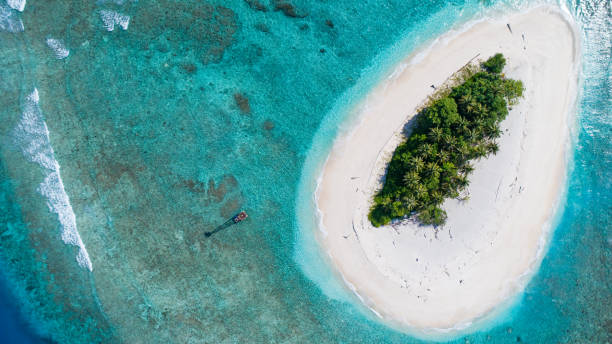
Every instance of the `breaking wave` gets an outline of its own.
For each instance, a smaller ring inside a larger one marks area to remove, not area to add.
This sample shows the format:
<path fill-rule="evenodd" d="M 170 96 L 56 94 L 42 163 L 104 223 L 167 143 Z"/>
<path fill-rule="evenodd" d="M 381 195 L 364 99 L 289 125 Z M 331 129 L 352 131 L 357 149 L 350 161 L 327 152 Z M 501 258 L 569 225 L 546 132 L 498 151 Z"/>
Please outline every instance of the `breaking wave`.
<path fill-rule="evenodd" d="M 115 11 L 109 10 L 100 10 L 99 14 L 104 24 L 104 26 L 107 31 L 112 31 L 115 29 L 115 25 L 119 25 L 123 30 L 127 30 L 130 20 L 130 16 Z"/>
<path fill-rule="evenodd" d="M 10 7 L 18 11 L 23 12 L 24 9 L 26 4 L 26 0 L 6 0 L 6 2 L 8 5 Z"/>
<path fill-rule="evenodd" d="M 87 251 L 79 235 L 76 224 L 76 218 L 63 184 L 60 173 L 60 166 L 54 156 L 54 152 L 50 142 L 48 129 L 39 106 L 39 96 L 36 88 L 26 99 L 21 119 L 14 131 L 15 141 L 21 148 L 24 155 L 28 160 L 37 164 L 42 167 L 45 178 L 38 188 L 39 193 L 46 198 L 48 209 L 57 215 L 62 228 L 61 238 L 64 243 L 77 246 L 79 250 L 76 259 L 80 266 L 92 271 L 92 265 Z"/>
<path fill-rule="evenodd" d="M 46 43 L 48 47 L 54 51 L 56 58 L 60 59 L 64 59 L 65 58 L 69 55 L 69 51 L 65 46 L 64 42 L 62 40 L 51 38 L 47 38 Z"/>
<path fill-rule="evenodd" d="M 15 33 L 24 31 L 24 27 L 23 23 L 19 17 L 18 13 L 14 11 L 10 4 L 5 4 L 2 2 L 0 2 L 0 31 L 5 31 Z M 25 4 L 25 0 L 23 3 Z"/>

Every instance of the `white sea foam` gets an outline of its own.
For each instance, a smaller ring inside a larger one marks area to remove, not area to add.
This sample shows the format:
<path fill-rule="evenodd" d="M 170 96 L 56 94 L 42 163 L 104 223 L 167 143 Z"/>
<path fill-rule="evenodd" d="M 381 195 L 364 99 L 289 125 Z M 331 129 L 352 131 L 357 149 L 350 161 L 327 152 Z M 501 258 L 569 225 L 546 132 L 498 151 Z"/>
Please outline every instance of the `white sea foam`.
<path fill-rule="evenodd" d="M 123 30 L 127 30 L 129 25 L 130 17 L 129 15 L 122 14 L 115 11 L 109 10 L 100 10 L 100 17 L 104 24 L 105 29 L 108 31 L 112 31 L 115 29 L 115 25 L 119 25 Z"/>
<path fill-rule="evenodd" d="M 1 2 L 0 3 L 0 31 L 5 31 L 15 33 L 24 31 L 24 27 L 22 22 L 17 13 L 10 7 Z"/>
<path fill-rule="evenodd" d="M 62 40 L 51 38 L 47 38 L 46 43 L 48 47 L 54 51 L 56 58 L 60 59 L 64 59 L 65 58 L 69 55 L 69 51 L 65 46 L 64 42 Z"/>
<path fill-rule="evenodd" d="M 14 131 L 16 143 L 20 145 L 24 156 L 29 160 L 41 166 L 44 170 L 45 177 L 43 182 L 39 185 L 38 190 L 47 200 L 47 205 L 51 211 L 57 215 L 62 229 L 61 238 L 64 243 L 77 246 L 79 250 L 76 259 L 80 266 L 92 270 L 92 263 L 77 230 L 75 215 L 68 196 L 65 191 L 64 185 L 60 174 L 60 166 L 54 156 L 54 152 L 50 142 L 48 129 L 38 104 L 39 100 L 38 90 L 34 90 L 26 99 L 21 120 Z"/>
<path fill-rule="evenodd" d="M 24 9 L 26 4 L 26 0 L 6 0 L 6 3 L 12 8 L 18 11 L 23 12 Z"/>

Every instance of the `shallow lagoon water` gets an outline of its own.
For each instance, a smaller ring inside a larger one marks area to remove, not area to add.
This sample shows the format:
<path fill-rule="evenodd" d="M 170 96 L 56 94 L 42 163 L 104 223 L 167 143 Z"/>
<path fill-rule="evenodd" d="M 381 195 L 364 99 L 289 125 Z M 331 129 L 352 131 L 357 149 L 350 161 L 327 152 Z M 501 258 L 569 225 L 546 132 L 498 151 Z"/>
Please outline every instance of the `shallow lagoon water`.
<path fill-rule="evenodd" d="M 329 296 L 301 270 L 315 256 L 296 245 L 296 237 L 303 234 L 297 224 L 296 203 L 309 200 L 297 198 L 306 157 L 318 148 L 322 160 L 349 108 L 402 57 L 451 27 L 479 16 L 485 8 L 517 8 L 528 4 L 468 1 L 441 2 L 393 1 L 291 2 L 295 8 L 275 11 L 273 2 L 261 1 L 267 11 L 259 10 L 255 2 L 233 1 L 203 3 L 160 1 L 39 2 L 30 0 L 22 12 L 0 5 L 0 264 L 24 320 L 31 324 L 40 337 L 57 342 L 335 342 L 419 342 L 409 335 L 389 329 L 347 298 Z M 460 342 L 603 342 L 612 340 L 611 269 L 611 109 L 610 39 L 612 15 L 609 2 L 589 1 L 565 4 L 583 28 L 583 71 L 567 196 L 542 266 L 513 308 L 483 330 L 456 338 Z M 79 234 L 92 262 L 91 272 L 76 261 L 79 247 L 62 242 L 62 223 L 39 188 L 48 172 L 27 158 L 14 134 L 34 87 L 38 90 L 40 108 Z M 212 230 L 241 208 L 250 212 L 249 220 L 206 238 L 201 233 Z M 51 39 L 60 41 L 66 52 L 47 43 Z M 321 129 L 328 132 L 321 141 L 314 134 Z M 325 276 L 324 266 L 309 265 Z"/>

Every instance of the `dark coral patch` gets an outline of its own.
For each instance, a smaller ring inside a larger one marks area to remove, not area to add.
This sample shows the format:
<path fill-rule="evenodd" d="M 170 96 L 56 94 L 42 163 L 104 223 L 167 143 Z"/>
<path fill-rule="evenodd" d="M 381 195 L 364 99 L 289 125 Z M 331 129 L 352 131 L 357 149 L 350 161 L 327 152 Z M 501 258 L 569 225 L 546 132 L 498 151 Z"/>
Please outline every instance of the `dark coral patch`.
<path fill-rule="evenodd" d="M 276 12 L 277 11 L 282 11 L 286 16 L 294 18 L 303 18 L 307 16 L 307 14 L 303 14 L 299 13 L 298 12 L 294 5 L 290 2 L 285 0 L 274 0 L 274 4 Z"/>
<path fill-rule="evenodd" d="M 275 125 L 273 121 L 269 119 L 264 122 L 263 127 L 266 131 L 270 131 L 270 130 L 274 129 Z"/>
<path fill-rule="evenodd" d="M 233 175 L 229 174 L 230 175 L 224 175 L 221 181 L 216 187 L 215 182 L 211 177 L 208 184 L 208 195 L 212 198 L 218 203 L 222 202 L 226 194 L 233 189 L 237 187 L 238 183 L 236 179 Z"/>
<path fill-rule="evenodd" d="M 245 0 L 246 3 L 253 9 L 258 11 L 267 12 L 267 7 L 259 1 L 257 0 Z"/>
<path fill-rule="evenodd" d="M 186 73 L 191 74 L 195 73 L 197 69 L 196 65 L 192 63 L 184 63 L 180 65 L 182 66 L 181 67 Z"/>
<path fill-rule="evenodd" d="M 204 185 L 205 184 L 200 181 L 195 181 L 191 179 L 189 179 L 182 182 L 181 185 L 188 188 L 191 191 L 197 193 L 201 193 L 205 192 L 205 188 Z"/>
<path fill-rule="evenodd" d="M 249 114 L 251 111 L 249 100 L 247 97 L 240 93 L 235 93 L 234 95 L 234 99 L 238 107 L 243 114 Z"/>

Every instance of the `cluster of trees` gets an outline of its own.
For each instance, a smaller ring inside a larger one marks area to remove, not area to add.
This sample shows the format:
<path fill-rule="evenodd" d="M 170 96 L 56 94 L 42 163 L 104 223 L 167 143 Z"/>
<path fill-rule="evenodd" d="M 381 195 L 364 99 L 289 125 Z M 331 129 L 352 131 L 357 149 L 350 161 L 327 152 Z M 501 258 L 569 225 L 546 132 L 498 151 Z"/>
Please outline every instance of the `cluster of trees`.
<path fill-rule="evenodd" d="M 506 78 L 501 73 L 506 61 L 502 54 L 496 54 L 483 63 L 467 77 L 464 82 L 441 94 L 420 112 L 409 137 L 397 147 L 389 164 L 385 182 L 381 190 L 375 195 L 369 218 L 373 225 L 378 227 L 389 223 L 394 219 L 416 216 L 417 220 L 424 224 L 443 225 L 446 219 L 446 213 L 440 206 L 446 198 L 458 198 L 460 194 L 468 185 L 468 176 L 473 169 L 470 161 L 498 151 L 496 140 L 501 134 L 499 124 L 508 115 L 508 106 L 514 104 L 523 92 L 523 82 Z"/>

